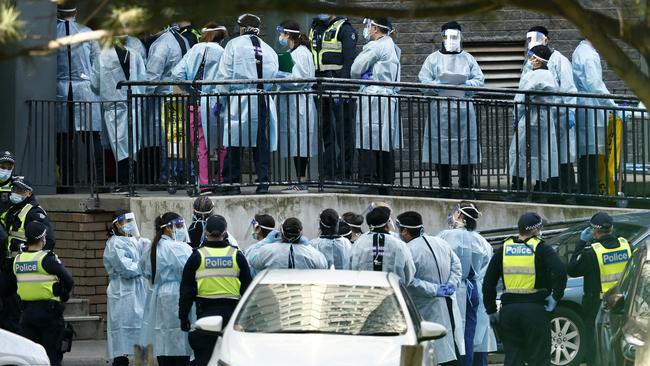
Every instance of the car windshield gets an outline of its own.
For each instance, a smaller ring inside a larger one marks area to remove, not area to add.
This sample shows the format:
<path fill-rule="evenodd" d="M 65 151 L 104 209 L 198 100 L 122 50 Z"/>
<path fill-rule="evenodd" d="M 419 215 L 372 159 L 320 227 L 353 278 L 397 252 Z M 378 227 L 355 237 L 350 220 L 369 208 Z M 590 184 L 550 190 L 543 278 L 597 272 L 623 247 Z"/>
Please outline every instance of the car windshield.
<path fill-rule="evenodd" d="M 234 326 L 235 330 L 246 332 L 279 333 L 329 333 L 333 334 L 387 336 L 404 334 L 407 329 L 406 321 L 396 295 L 391 287 L 356 286 L 317 284 L 261 284 L 255 287 L 240 311 Z"/>
<path fill-rule="evenodd" d="M 581 244 L 580 235 L 583 230 L 587 227 L 587 223 L 571 227 L 564 232 L 545 241 L 554 248 L 555 248 L 563 262 L 567 264 L 577 247 Z M 614 226 L 615 230 L 614 235 L 626 238 L 631 244 L 636 243 L 641 235 L 645 234 L 647 228 L 643 226 L 626 223 L 615 223 Z"/>

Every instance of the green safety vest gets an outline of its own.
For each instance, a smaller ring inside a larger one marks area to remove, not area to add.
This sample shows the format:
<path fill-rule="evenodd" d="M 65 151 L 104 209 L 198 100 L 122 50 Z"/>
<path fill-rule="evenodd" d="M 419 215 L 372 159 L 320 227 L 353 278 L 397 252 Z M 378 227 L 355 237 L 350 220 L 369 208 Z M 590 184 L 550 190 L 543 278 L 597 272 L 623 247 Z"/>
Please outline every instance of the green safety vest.
<path fill-rule="evenodd" d="M 18 218 L 20 221 L 20 225 L 17 229 L 13 230 L 9 227 L 7 227 L 7 217 L 8 211 L 3 212 L 1 216 L 0 215 L 0 220 L 5 227 L 8 231 L 8 249 L 11 244 L 12 239 L 17 239 L 23 242 L 26 242 L 25 231 L 26 221 L 26 217 L 31 209 L 35 207 L 34 205 L 30 204 L 26 204 L 21 210 L 18 214 Z"/>
<path fill-rule="evenodd" d="M 309 38 L 311 43 L 311 50 L 315 66 L 317 71 L 332 71 L 341 70 L 344 66 L 341 64 L 323 64 L 323 56 L 329 53 L 333 53 L 342 54 L 343 51 L 342 42 L 337 39 L 341 28 L 348 19 L 339 19 L 330 26 L 324 33 L 322 37 L 321 50 L 316 50 L 317 46 L 314 28 L 310 30 Z"/>
<path fill-rule="evenodd" d="M 197 285 L 197 297 L 211 299 L 240 299 L 240 290 L 241 284 L 239 278 L 239 273 L 240 269 L 236 260 L 237 250 L 233 247 L 229 246 L 224 248 L 201 247 L 198 251 L 201 257 L 201 263 L 196 272 L 195 277 Z"/>
<path fill-rule="evenodd" d="M 504 293 L 527 294 L 531 294 L 539 291 L 535 288 L 536 275 L 535 268 L 535 263 L 536 249 L 541 240 L 535 237 L 529 239 L 526 243 L 516 243 L 512 237 L 508 239 L 504 242 L 503 251 L 503 267 Z"/>
<path fill-rule="evenodd" d="M 600 243 L 592 243 L 591 246 L 596 255 L 599 267 L 601 287 L 601 294 L 613 287 L 622 276 L 627 263 L 631 257 L 631 249 L 627 240 L 621 237 L 618 237 L 619 246 L 615 248 L 609 249 L 605 247 Z"/>
<path fill-rule="evenodd" d="M 53 295 L 53 285 L 59 281 L 57 276 L 50 274 L 43 269 L 42 262 L 49 252 L 43 250 L 36 252 L 24 252 L 19 254 L 15 259 L 13 270 L 17 280 L 17 293 L 23 301 L 38 301 L 51 300 L 60 301 L 60 298 Z"/>

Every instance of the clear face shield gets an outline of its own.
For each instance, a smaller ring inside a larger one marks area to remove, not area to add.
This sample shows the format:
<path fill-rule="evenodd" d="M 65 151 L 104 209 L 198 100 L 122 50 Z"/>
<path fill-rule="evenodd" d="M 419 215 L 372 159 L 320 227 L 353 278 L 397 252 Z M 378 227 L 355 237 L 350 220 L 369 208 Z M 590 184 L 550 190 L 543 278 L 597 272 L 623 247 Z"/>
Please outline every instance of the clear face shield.
<path fill-rule="evenodd" d="M 134 213 L 129 212 L 119 216 L 111 223 L 114 225 L 118 225 L 124 233 L 125 235 L 130 237 L 139 238 L 140 234 L 138 226 L 135 217 Z"/>
<path fill-rule="evenodd" d="M 547 38 L 543 33 L 532 31 L 534 32 L 528 32 L 526 35 L 527 49 L 529 50 L 536 46 L 541 45 L 545 45 L 547 40 Z"/>
<path fill-rule="evenodd" d="M 172 229 L 172 238 L 174 241 L 185 242 L 187 243 L 189 240 L 189 236 L 187 228 L 185 222 L 182 218 L 178 218 L 170 221 L 169 225 Z"/>
<path fill-rule="evenodd" d="M 442 35 L 443 43 L 444 47 L 447 52 L 459 52 L 462 50 L 461 46 L 461 42 L 462 36 L 461 31 L 456 29 L 448 29 L 444 31 L 443 30 Z"/>
<path fill-rule="evenodd" d="M 423 225 L 422 224 L 415 226 L 411 226 L 402 224 L 397 218 L 395 221 L 395 227 L 399 236 L 401 240 L 405 240 L 402 237 L 401 232 L 402 228 L 407 229 L 420 229 L 419 236 L 423 236 L 425 234 Z"/>
<path fill-rule="evenodd" d="M 257 241 L 261 240 L 261 237 L 259 240 L 257 236 L 258 229 L 265 229 L 269 231 L 271 231 L 275 230 L 275 228 L 262 225 L 253 218 L 246 232 L 246 238 L 250 238 L 250 240 Z"/>

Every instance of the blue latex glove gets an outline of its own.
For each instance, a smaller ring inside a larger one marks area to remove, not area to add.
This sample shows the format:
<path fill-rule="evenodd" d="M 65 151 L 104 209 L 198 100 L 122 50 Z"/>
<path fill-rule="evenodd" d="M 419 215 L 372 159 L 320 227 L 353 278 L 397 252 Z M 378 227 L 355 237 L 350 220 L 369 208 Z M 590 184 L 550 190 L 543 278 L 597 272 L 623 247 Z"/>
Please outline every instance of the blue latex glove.
<path fill-rule="evenodd" d="M 372 80 L 372 77 L 373 75 L 371 70 L 368 70 L 362 74 L 361 77 L 362 80 Z"/>
<path fill-rule="evenodd" d="M 593 237 L 592 235 L 593 231 L 592 227 L 587 227 L 581 232 L 580 239 L 581 240 L 585 242 L 589 242 L 591 241 Z"/>
<path fill-rule="evenodd" d="M 220 109 L 219 104 L 220 103 L 215 103 L 212 108 L 211 110 L 213 115 L 215 116 L 219 116 Z"/>
<path fill-rule="evenodd" d="M 569 129 L 574 127 L 576 123 L 575 109 L 569 109 L 568 122 L 568 127 Z"/>
<path fill-rule="evenodd" d="M 278 230 L 274 230 L 272 231 L 271 231 L 263 241 L 263 242 L 268 243 L 274 243 L 280 240 L 280 233 Z"/>
<path fill-rule="evenodd" d="M 447 284 L 442 284 L 440 285 L 439 285 L 437 290 L 436 293 L 436 297 L 447 297 L 450 295 L 447 295 L 448 290 L 447 289 Z"/>
<path fill-rule="evenodd" d="M 554 296 L 550 295 L 544 300 L 546 300 L 546 304 L 544 307 L 547 312 L 553 312 L 557 306 L 557 301 L 552 297 Z"/>
<path fill-rule="evenodd" d="M 456 289 L 454 285 L 450 283 L 446 283 L 448 284 L 445 284 L 446 294 L 446 296 L 450 296 L 454 294 Z"/>

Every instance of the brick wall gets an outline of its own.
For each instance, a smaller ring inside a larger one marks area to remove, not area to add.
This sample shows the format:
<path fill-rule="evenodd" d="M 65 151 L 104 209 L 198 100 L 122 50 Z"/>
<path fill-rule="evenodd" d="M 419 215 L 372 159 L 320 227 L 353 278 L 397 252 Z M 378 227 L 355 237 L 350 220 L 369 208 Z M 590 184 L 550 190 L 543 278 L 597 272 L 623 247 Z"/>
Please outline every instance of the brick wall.
<path fill-rule="evenodd" d="M 108 283 L 108 278 L 104 268 L 102 258 L 106 240 L 107 226 L 112 217 L 111 213 L 102 212 L 94 213 L 47 212 L 52 223 L 56 238 L 55 252 L 72 275 L 76 284 L 71 297 L 90 299 L 90 314 L 106 317 L 106 290 Z"/>

